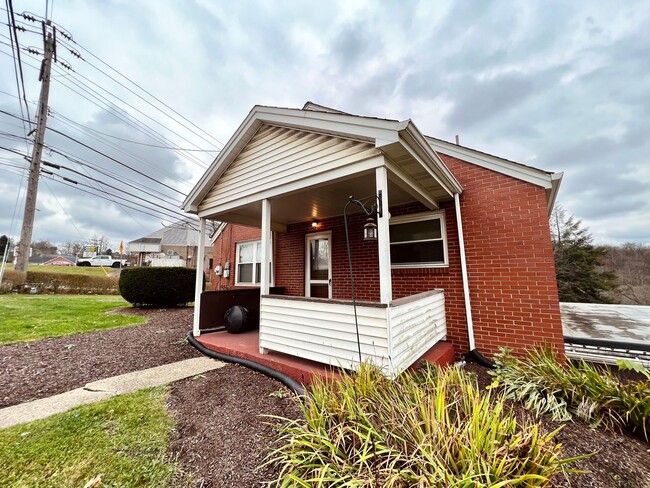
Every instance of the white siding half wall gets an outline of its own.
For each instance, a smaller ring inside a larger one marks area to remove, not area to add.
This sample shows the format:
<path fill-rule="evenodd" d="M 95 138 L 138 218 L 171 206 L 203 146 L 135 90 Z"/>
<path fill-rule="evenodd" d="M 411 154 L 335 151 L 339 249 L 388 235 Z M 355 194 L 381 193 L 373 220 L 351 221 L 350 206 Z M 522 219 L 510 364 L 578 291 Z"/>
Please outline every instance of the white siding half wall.
<path fill-rule="evenodd" d="M 262 296 L 261 300 L 260 319 L 260 348 L 280 352 L 333 366 L 354 369 L 358 364 L 358 349 L 352 303 L 295 297 Z M 444 306 L 444 294 L 441 289 L 393 301 L 388 305 L 358 303 L 357 312 L 362 359 L 376 365 L 393 377 L 410 366 L 439 341 L 446 337 L 446 324 Z"/>

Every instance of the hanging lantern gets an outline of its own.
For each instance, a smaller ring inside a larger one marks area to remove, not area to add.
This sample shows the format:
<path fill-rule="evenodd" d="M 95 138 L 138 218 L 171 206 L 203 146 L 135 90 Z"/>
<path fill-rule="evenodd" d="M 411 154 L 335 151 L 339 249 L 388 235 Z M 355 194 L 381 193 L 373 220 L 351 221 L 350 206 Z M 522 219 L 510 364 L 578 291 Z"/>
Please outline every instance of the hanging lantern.
<path fill-rule="evenodd" d="M 364 241 L 377 241 L 378 237 L 378 230 L 377 226 L 374 222 L 373 218 L 369 217 L 368 218 L 363 228 L 363 237 Z"/>

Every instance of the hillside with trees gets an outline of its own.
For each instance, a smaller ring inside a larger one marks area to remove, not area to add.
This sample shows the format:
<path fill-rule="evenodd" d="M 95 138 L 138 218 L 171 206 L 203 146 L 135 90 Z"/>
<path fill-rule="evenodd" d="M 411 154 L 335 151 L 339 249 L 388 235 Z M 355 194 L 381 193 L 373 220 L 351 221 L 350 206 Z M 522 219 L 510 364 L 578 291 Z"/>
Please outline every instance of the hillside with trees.
<path fill-rule="evenodd" d="M 569 214 L 559 205 L 554 208 L 550 220 L 554 256 L 559 295 L 561 302 L 605 303 L 615 303 L 645 305 L 650 305 L 650 246 L 636 243 L 627 243 L 617 246 L 613 245 L 601 246 L 595 245 L 589 231 L 580 220 Z"/>

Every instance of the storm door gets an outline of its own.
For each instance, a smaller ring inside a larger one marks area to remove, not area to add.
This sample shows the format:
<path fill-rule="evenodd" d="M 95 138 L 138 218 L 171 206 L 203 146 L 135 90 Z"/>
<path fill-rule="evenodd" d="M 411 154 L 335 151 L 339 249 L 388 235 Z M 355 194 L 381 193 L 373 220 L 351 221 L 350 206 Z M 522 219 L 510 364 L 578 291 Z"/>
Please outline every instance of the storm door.
<path fill-rule="evenodd" d="M 305 296 L 317 298 L 332 298 L 331 249 L 331 233 L 315 234 L 307 235 L 306 244 L 306 285 Z"/>

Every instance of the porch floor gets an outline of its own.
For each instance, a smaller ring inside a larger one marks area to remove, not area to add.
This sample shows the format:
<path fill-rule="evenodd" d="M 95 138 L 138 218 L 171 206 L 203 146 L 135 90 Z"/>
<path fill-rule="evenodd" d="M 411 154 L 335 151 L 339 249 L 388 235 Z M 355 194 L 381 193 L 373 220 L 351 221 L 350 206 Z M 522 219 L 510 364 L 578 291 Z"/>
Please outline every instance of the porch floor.
<path fill-rule="evenodd" d="M 207 348 L 214 351 L 236 357 L 250 360 L 269 367 L 284 374 L 305 385 L 311 384 L 312 376 L 325 376 L 333 374 L 337 369 L 320 363 L 277 352 L 271 351 L 264 355 L 259 352 L 259 330 L 253 330 L 237 334 L 233 334 L 223 331 L 201 334 L 196 339 Z"/>
<path fill-rule="evenodd" d="M 250 360 L 269 367 L 284 374 L 305 385 L 310 385 L 314 376 L 327 376 L 336 375 L 338 368 L 309 360 L 281 353 L 270 351 L 265 356 L 259 352 L 259 330 L 254 330 L 238 334 L 233 334 L 223 331 L 202 334 L 196 338 L 200 343 L 210 350 L 236 357 Z M 454 349 L 450 342 L 439 341 L 413 365 L 418 364 L 421 359 L 426 361 L 444 366 L 452 363 L 454 355 Z"/>

